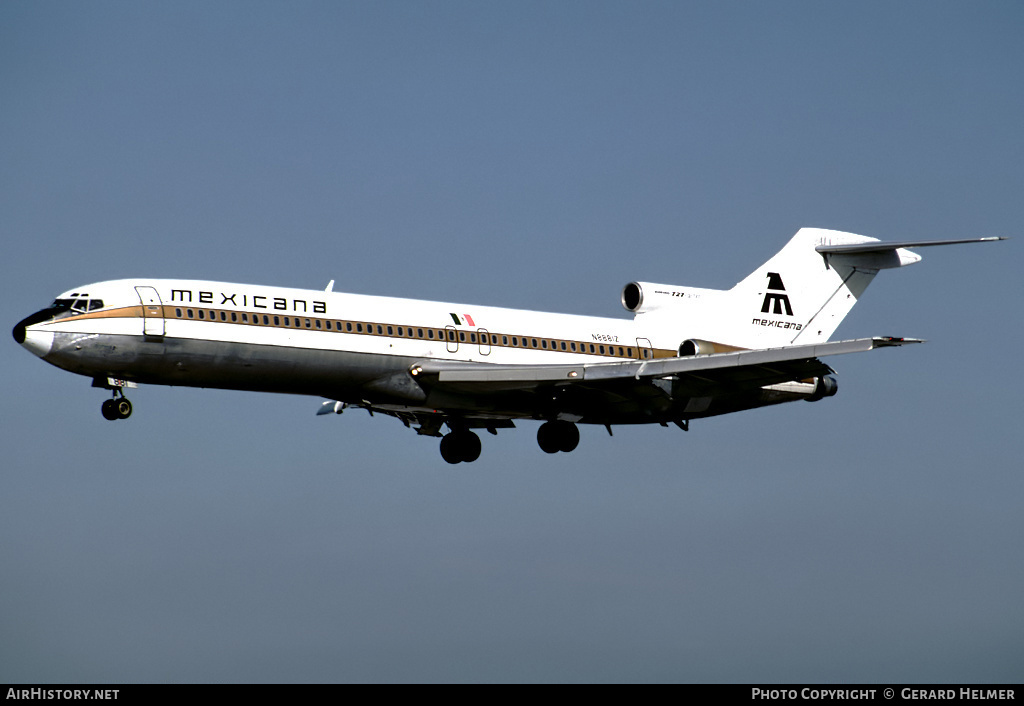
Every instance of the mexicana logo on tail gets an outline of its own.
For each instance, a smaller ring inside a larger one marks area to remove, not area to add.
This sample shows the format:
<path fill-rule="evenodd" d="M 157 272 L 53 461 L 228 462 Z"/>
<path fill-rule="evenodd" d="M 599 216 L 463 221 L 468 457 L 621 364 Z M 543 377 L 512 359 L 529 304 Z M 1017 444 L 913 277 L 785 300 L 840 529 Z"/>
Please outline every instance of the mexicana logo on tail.
<path fill-rule="evenodd" d="M 765 294 L 761 309 L 761 313 L 769 313 L 769 309 L 772 308 L 771 313 L 778 315 L 783 314 L 783 307 L 787 316 L 794 316 L 790 303 L 788 295 L 781 293 L 786 291 L 780 274 L 771 272 L 766 275 L 769 279 L 768 290 Z"/>

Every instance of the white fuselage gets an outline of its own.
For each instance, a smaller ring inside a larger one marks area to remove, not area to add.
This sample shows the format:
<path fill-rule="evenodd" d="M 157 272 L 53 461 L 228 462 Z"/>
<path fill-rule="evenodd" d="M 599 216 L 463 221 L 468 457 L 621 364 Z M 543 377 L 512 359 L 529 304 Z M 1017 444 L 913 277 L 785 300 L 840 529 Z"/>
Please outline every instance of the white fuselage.
<path fill-rule="evenodd" d="M 56 302 L 72 302 L 70 310 L 26 326 L 24 346 L 58 367 L 99 379 L 110 377 L 148 383 L 314 394 L 342 400 L 388 403 L 409 402 L 385 389 L 368 392 L 360 386 L 423 361 L 451 361 L 513 365 L 610 362 L 671 357 L 678 343 L 656 330 L 641 330 L 635 321 L 331 292 L 192 280 L 119 280 L 90 284 L 61 294 Z"/>

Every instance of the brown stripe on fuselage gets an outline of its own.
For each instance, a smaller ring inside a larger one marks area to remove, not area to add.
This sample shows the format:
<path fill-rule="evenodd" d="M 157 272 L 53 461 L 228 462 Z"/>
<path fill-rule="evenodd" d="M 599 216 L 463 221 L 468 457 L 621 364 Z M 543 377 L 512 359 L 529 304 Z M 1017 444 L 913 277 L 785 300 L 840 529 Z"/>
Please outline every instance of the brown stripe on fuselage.
<path fill-rule="evenodd" d="M 644 360 L 644 351 L 651 351 L 647 359 L 674 358 L 678 353 L 670 349 L 647 349 L 632 345 L 588 342 L 518 334 L 482 332 L 478 329 L 455 329 L 457 340 L 451 341 L 447 336 L 450 329 L 429 326 L 371 322 L 329 318 L 297 316 L 291 313 L 271 313 L 209 309 L 190 306 L 176 306 L 163 304 L 160 308 L 163 319 L 204 323 L 208 322 L 248 326 L 317 331 L 328 334 L 335 333 L 427 341 L 447 344 L 454 343 L 464 346 L 487 346 L 528 350 L 561 352 L 607 358 Z M 55 320 L 61 322 L 111 318 L 145 318 L 144 306 L 138 305 L 76 314 Z M 253 318 L 267 316 L 269 323 L 263 324 L 261 320 Z M 431 339 L 424 333 L 430 329 L 436 335 Z M 352 331 L 340 329 L 347 324 L 352 324 Z M 195 313 L 192 319 L 187 316 L 188 309 Z M 242 315 L 246 315 L 249 321 L 241 321 Z M 287 326 L 283 323 L 286 316 L 290 322 Z M 203 312 L 203 319 L 197 317 L 199 311 Z M 236 314 L 236 320 L 231 320 L 231 313 Z M 572 344 L 576 344 L 576 350 L 571 350 Z M 403 331 L 402 335 L 396 334 L 399 329 Z M 326 327 L 327 322 L 331 322 L 331 328 Z M 356 330 L 358 324 L 363 331 Z M 276 316 L 279 323 L 273 323 Z M 593 353 L 588 350 L 593 345 Z"/>

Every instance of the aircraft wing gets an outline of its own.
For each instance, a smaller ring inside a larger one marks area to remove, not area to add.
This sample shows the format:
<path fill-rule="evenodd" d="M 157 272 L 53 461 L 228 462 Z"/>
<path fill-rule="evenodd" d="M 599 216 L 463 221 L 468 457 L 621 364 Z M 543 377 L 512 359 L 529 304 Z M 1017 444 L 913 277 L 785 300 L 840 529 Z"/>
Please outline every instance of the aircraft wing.
<path fill-rule="evenodd" d="M 319 413 L 341 412 L 347 405 L 396 417 L 421 434 L 440 436 L 440 426 L 455 417 L 463 428 L 484 428 L 494 433 L 496 428 L 513 426 L 512 418 L 551 418 L 612 424 L 658 421 L 685 424 L 680 420 L 786 401 L 770 395 L 769 390 L 789 391 L 795 385 L 806 397 L 817 387 L 806 382 L 834 372 L 818 358 L 920 342 L 916 339 L 877 337 L 768 349 L 747 350 L 717 354 L 638 361 L 566 365 L 508 365 L 432 360 L 415 364 L 409 372 L 387 377 L 388 390 L 417 403 L 413 405 L 362 402 L 349 405 L 325 401 Z"/>
<path fill-rule="evenodd" d="M 922 342 L 918 339 L 875 337 L 786 347 L 654 360 L 591 364 L 526 366 L 431 361 L 418 366 L 417 374 L 436 385 L 466 392 L 475 391 L 523 390 L 550 385 L 582 385 L 590 387 L 669 377 L 688 382 L 694 387 L 725 383 L 741 383 L 763 385 L 817 376 L 832 372 L 829 367 L 816 358 L 825 356 L 868 351 L 873 349 Z"/>

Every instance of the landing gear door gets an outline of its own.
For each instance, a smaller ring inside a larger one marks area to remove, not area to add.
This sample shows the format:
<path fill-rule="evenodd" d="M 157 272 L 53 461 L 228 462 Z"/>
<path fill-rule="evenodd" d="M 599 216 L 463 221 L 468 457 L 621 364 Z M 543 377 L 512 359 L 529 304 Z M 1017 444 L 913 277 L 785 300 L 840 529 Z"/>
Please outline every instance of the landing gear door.
<path fill-rule="evenodd" d="M 156 289 L 148 286 L 137 286 L 135 288 L 140 299 L 142 306 L 144 321 L 144 333 L 145 337 L 162 338 L 165 334 L 165 323 L 163 312 L 162 302 Z"/>

